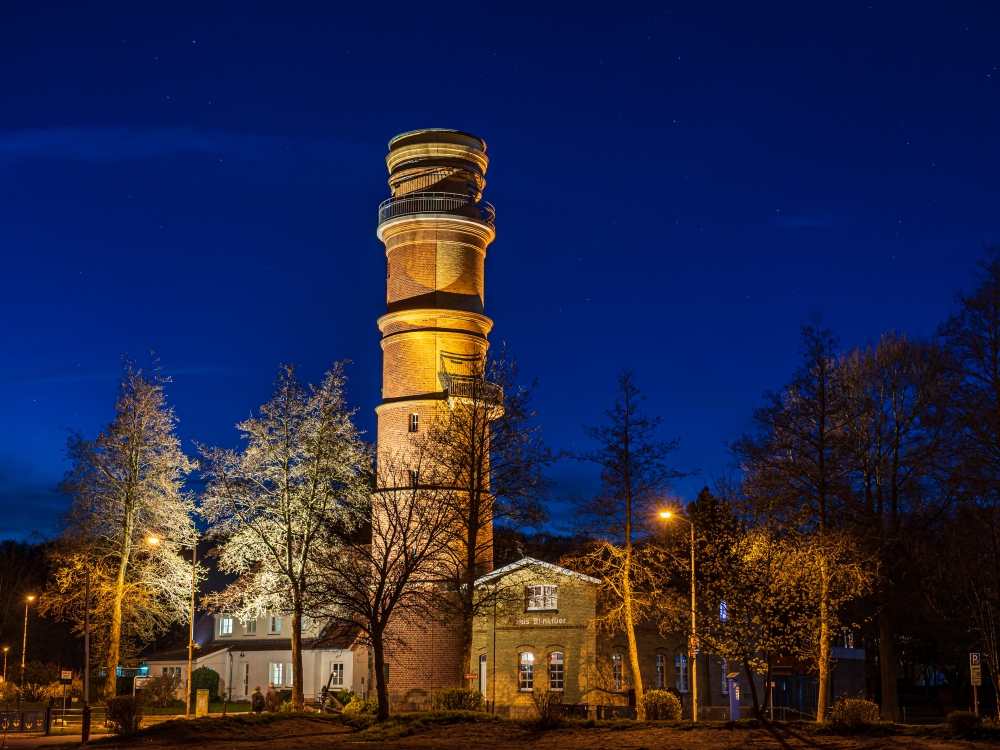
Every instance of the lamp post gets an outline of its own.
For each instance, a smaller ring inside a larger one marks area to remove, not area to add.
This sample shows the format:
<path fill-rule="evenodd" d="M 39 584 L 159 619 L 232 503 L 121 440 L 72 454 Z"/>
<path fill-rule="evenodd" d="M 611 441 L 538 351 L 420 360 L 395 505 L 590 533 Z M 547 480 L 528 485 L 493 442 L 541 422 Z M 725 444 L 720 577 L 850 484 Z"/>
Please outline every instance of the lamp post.
<path fill-rule="evenodd" d="M 21 669 L 21 678 L 20 682 L 23 687 L 24 681 L 26 648 L 26 641 L 28 618 L 28 606 L 36 599 L 35 595 L 28 595 L 26 598 L 24 624 L 24 630 L 22 650 Z"/>
<path fill-rule="evenodd" d="M 661 511 L 660 517 L 667 520 L 676 517 L 688 523 L 690 527 L 690 544 L 691 566 L 690 587 L 691 591 L 690 598 L 690 612 L 691 628 L 688 645 L 692 703 L 692 721 L 696 723 L 698 706 L 697 689 L 697 660 L 700 649 L 697 635 L 696 618 L 695 554 L 695 527 L 693 521 L 680 516 L 676 516 L 670 511 Z"/>
<path fill-rule="evenodd" d="M 6 682 L 7 680 L 6 673 L 7 661 L 7 657 L 10 646 L 4 646 L 3 649 L 4 658 L 3 673 L 3 681 Z"/>
<path fill-rule="evenodd" d="M 195 598 L 196 590 L 196 558 L 197 538 L 193 543 L 169 542 L 155 536 L 151 536 L 146 539 L 148 544 L 155 547 L 162 544 L 191 549 L 192 553 L 191 597 L 190 604 L 190 621 L 188 651 L 188 664 L 186 686 L 185 718 L 190 718 L 190 712 L 192 681 L 193 651 L 194 645 Z"/>

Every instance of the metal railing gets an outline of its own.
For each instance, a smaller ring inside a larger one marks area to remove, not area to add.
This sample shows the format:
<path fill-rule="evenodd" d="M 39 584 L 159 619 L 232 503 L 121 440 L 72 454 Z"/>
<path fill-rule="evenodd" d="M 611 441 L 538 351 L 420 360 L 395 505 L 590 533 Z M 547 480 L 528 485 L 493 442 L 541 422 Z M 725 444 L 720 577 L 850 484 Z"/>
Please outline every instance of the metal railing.
<path fill-rule="evenodd" d="M 428 192 L 416 192 L 384 200 L 379 207 L 379 225 L 399 216 L 423 213 L 446 213 L 464 216 L 482 221 L 495 227 L 495 210 L 492 205 L 484 201 L 475 202 L 470 196 L 461 194 Z"/>
<path fill-rule="evenodd" d="M 503 391 L 501 387 L 493 383 L 487 381 L 481 377 L 452 375 L 448 379 L 448 398 L 463 398 L 484 401 L 490 404 L 501 404 L 503 400 Z"/>

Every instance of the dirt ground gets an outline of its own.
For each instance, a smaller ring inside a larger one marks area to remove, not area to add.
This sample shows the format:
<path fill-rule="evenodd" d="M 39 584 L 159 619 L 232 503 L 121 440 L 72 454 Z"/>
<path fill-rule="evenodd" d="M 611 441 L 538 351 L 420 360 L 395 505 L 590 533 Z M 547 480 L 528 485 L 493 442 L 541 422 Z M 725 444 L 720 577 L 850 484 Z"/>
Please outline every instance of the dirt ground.
<path fill-rule="evenodd" d="M 483 723 L 459 723 L 433 727 L 421 732 L 389 742 L 360 742 L 354 746 L 368 750 L 401 750 L 408 748 L 443 750 L 469 750 L 502 746 L 519 750 L 578 748 L 584 750 L 710 750 L 793 749 L 854 750 L 882 748 L 917 748 L 930 750 L 986 748 L 996 749 L 1000 743 L 983 741 L 965 741 L 935 738 L 919 727 L 904 729 L 906 733 L 882 736 L 819 736 L 807 734 L 800 728 L 778 726 L 770 728 L 726 729 L 719 725 L 706 725 L 693 730 L 670 727 L 614 728 L 599 727 L 538 730 L 510 722 Z M 181 724 L 167 731 L 145 732 L 126 738 L 105 738 L 89 745 L 103 750 L 134 750 L 138 748 L 196 747 L 201 750 L 328 750 L 333 746 L 353 745 L 355 730 L 333 722 L 305 717 L 228 732 L 190 731 Z M 59 744 L 63 750 L 75 745 Z"/>

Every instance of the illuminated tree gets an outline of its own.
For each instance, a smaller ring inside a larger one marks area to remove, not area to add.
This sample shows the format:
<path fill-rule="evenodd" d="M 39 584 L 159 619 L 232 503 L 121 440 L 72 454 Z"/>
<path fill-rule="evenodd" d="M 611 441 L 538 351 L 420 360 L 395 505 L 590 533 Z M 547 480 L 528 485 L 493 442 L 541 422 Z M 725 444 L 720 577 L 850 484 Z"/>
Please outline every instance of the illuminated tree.
<path fill-rule="evenodd" d="M 641 712 L 643 690 L 635 632 L 637 623 L 663 618 L 665 606 L 674 615 L 673 596 L 666 595 L 664 588 L 669 562 L 660 550 L 648 543 L 665 494 L 683 474 L 666 466 L 667 457 L 677 449 L 678 440 L 662 441 L 656 436 L 662 419 L 648 416 L 640 410 L 644 397 L 636 385 L 633 374 L 625 370 L 619 375 L 615 405 L 606 412 L 606 424 L 585 428 L 586 434 L 599 445 L 595 450 L 580 454 L 578 459 L 599 465 L 602 488 L 594 497 L 576 499 L 576 522 L 580 530 L 585 530 L 597 540 L 587 553 L 577 557 L 577 564 L 602 581 L 598 589 L 598 626 L 611 632 L 621 632 L 627 638 L 633 685 Z"/>
<path fill-rule="evenodd" d="M 165 399 L 164 386 L 170 380 L 155 373 L 154 364 L 144 370 L 125 358 L 113 421 L 91 441 L 76 432 L 69 439 L 68 456 L 74 465 L 59 487 L 72 501 L 61 540 L 52 550 L 53 575 L 39 610 L 74 622 L 78 631 L 83 629 L 85 574 L 89 571 L 92 596 L 91 615 L 92 638 L 97 658 L 106 671 L 105 698 L 114 697 L 117 666 L 133 662 L 139 648 L 174 622 L 187 619 L 191 568 L 172 548 L 147 546 L 145 539 L 150 536 L 187 541 L 194 535 L 192 496 L 183 490 L 184 479 L 193 466 L 181 450 L 175 431 L 176 415 Z"/>
<path fill-rule="evenodd" d="M 332 554 L 324 529 L 329 523 L 358 524 L 368 493 L 365 477 L 370 465 L 370 451 L 357 432 L 345 400 L 343 366 L 338 362 L 318 386 L 302 387 L 291 366 L 281 367 L 273 398 L 260 408 L 260 414 L 237 425 L 246 446 L 238 450 L 201 447 L 208 483 L 201 511 L 210 525 L 209 535 L 221 542 L 218 551 L 221 570 L 239 575 L 238 580 L 206 601 L 213 607 L 245 620 L 274 613 L 290 615 L 293 668 L 292 708 L 300 711 L 303 705 L 302 621 L 317 570 L 316 558 Z"/>

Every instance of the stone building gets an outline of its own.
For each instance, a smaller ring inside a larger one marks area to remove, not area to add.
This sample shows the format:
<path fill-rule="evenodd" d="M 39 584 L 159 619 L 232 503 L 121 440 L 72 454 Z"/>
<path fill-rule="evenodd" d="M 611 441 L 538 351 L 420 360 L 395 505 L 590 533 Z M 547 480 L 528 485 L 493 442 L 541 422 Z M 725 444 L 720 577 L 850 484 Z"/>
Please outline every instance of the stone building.
<path fill-rule="evenodd" d="M 533 714 L 532 694 L 541 691 L 558 691 L 564 703 L 586 704 L 592 713 L 601 705 L 603 714 L 628 715 L 629 711 L 616 711 L 634 705 L 634 682 L 625 635 L 600 632 L 595 628 L 597 579 L 529 557 L 480 578 L 476 587 L 497 606 L 484 610 L 475 623 L 471 673 L 477 676 L 476 684 L 493 710 L 504 715 L 529 716 Z M 681 633 L 662 635 L 653 624 L 642 623 L 635 629 L 643 688 L 674 691 L 690 707 L 686 639 Z M 719 662 L 717 680 L 704 667 L 712 665 L 712 656 L 700 658 L 699 693 L 701 718 L 711 717 L 711 706 L 725 711 L 729 701 Z"/>

